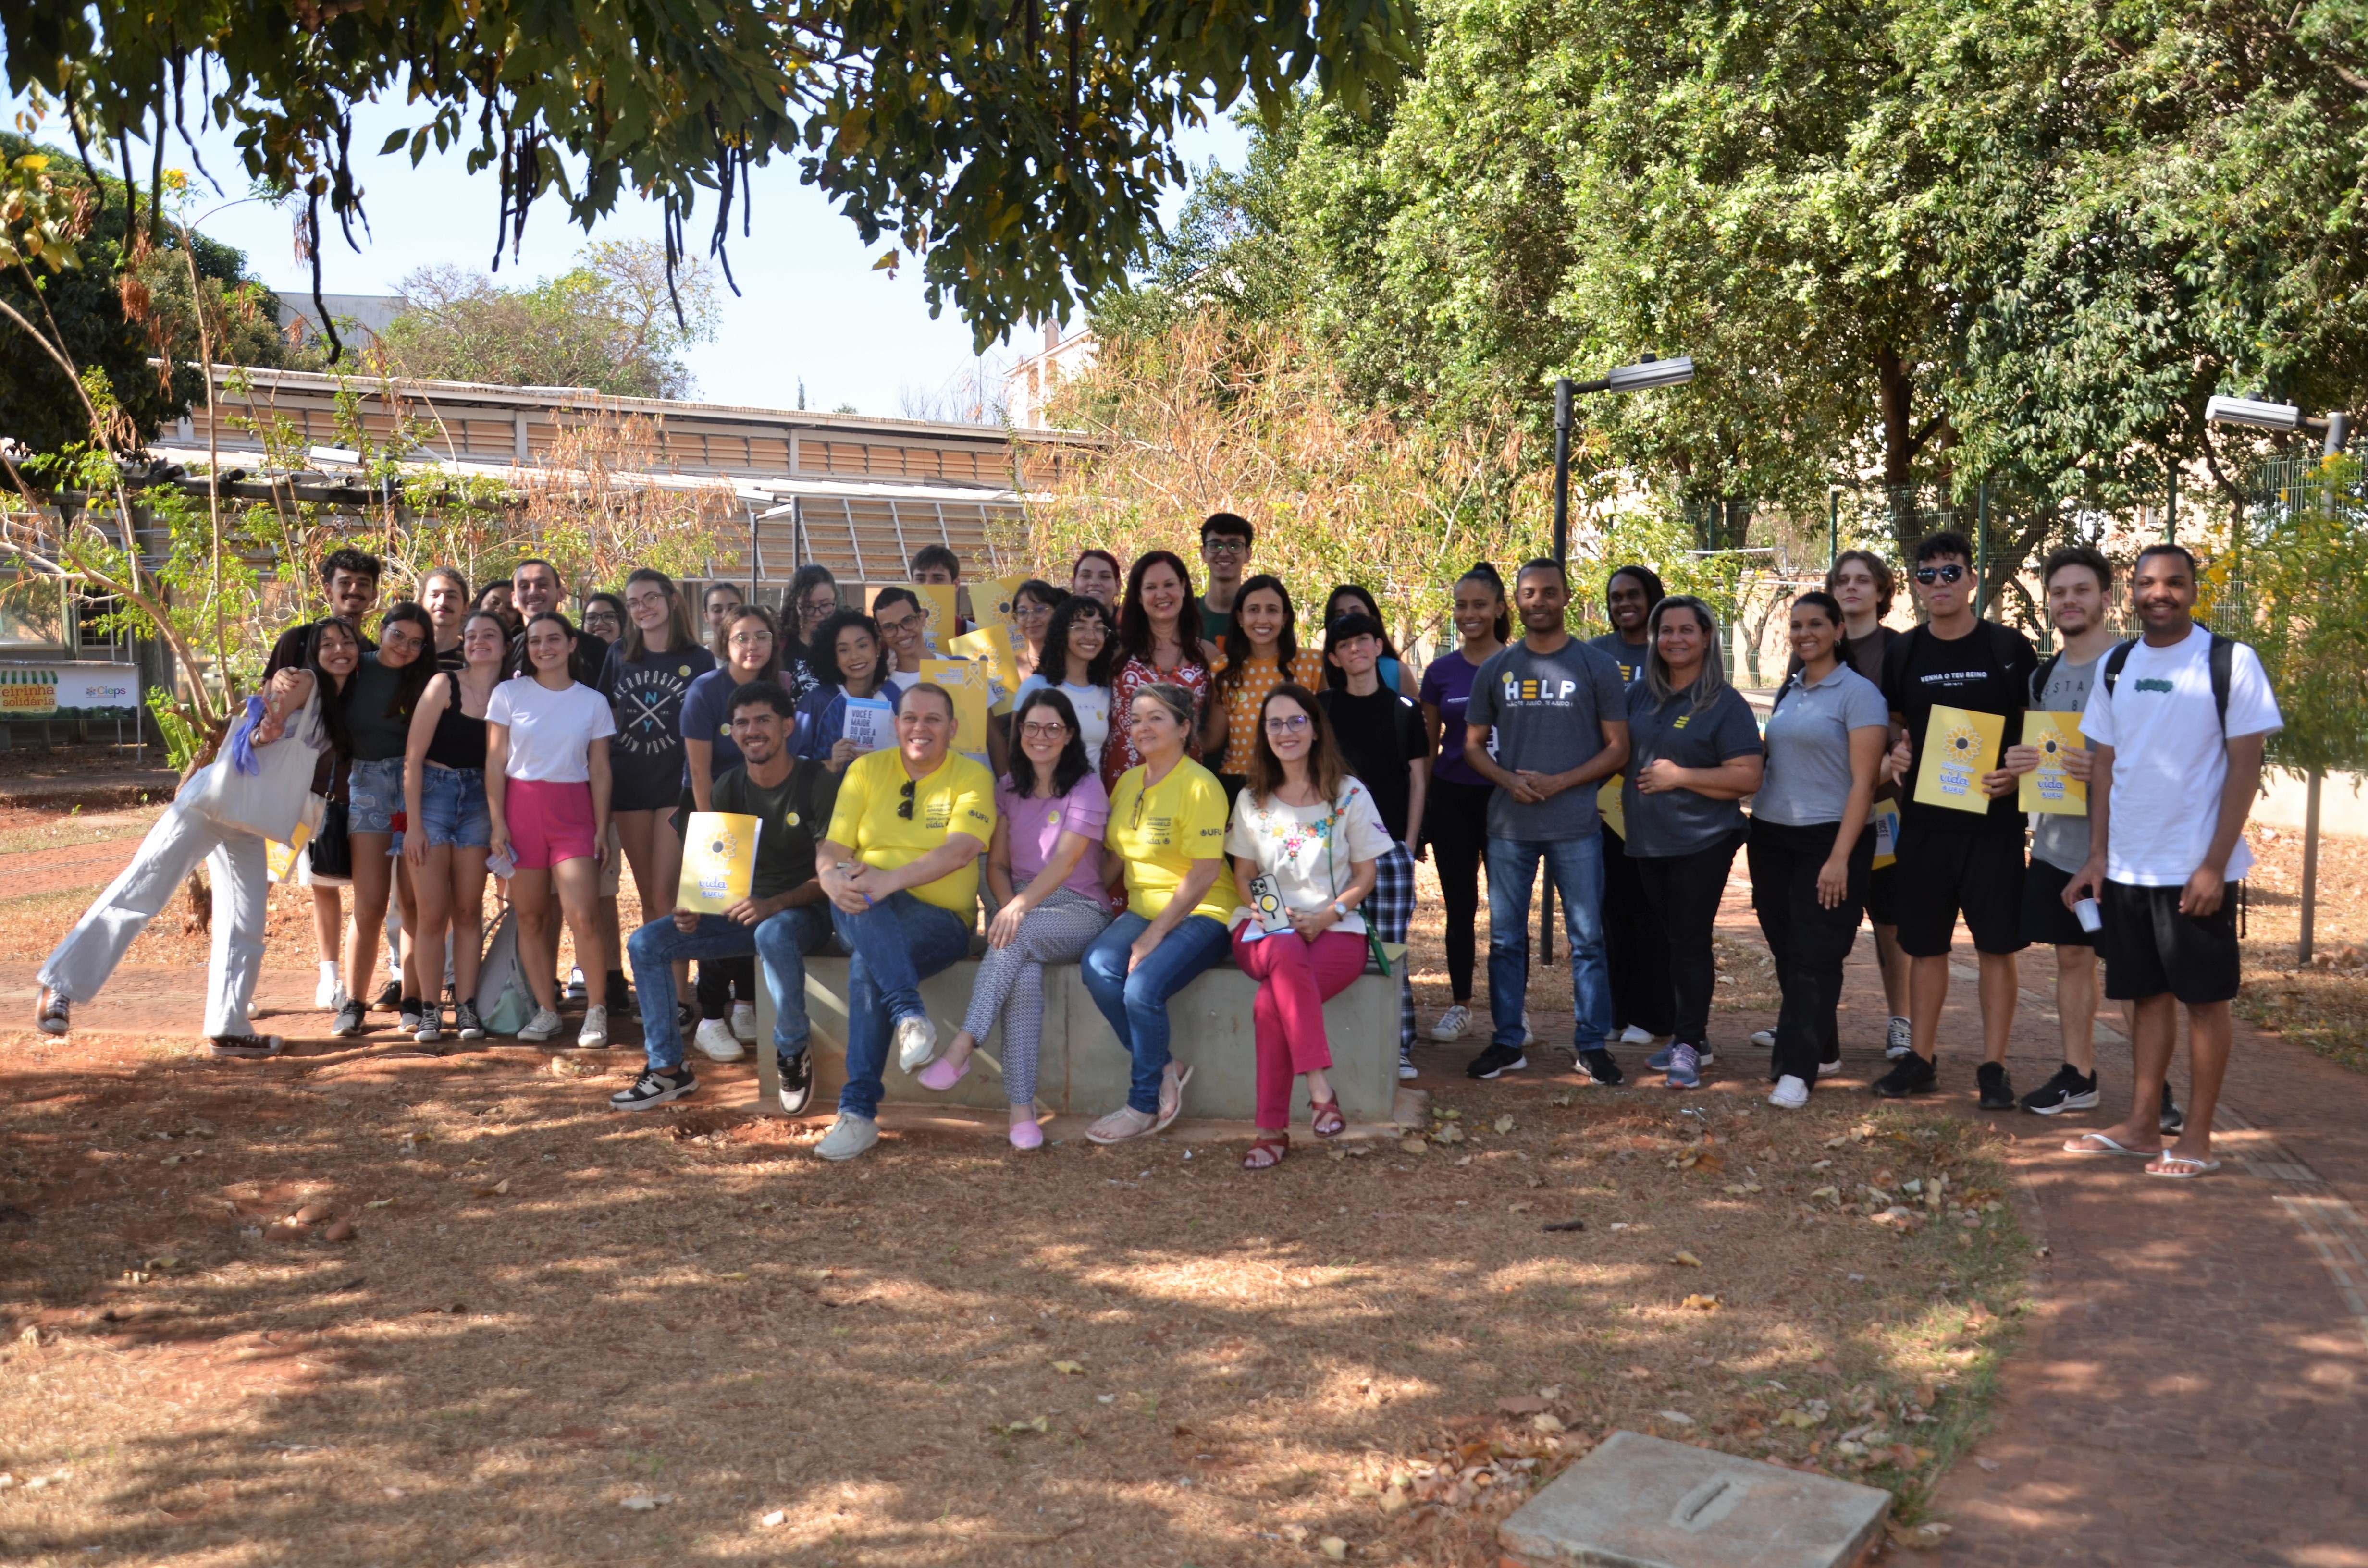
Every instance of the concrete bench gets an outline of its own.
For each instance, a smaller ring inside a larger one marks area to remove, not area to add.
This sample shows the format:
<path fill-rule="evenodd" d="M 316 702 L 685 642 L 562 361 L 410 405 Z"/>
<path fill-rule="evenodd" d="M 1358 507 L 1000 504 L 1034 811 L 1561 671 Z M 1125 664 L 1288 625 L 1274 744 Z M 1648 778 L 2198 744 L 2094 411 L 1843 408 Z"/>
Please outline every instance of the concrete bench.
<path fill-rule="evenodd" d="M 1172 1055 L 1196 1071 L 1185 1096 L 1186 1116 L 1247 1122 L 1254 1119 L 1256 1062 L 1252 1007 L 1258 983 L 1228 963 L 1202 974 L 1169 1002 Z M 1037 1098 L 1054 1113 L 1099 1115 L 1124 1104 L 1132 1063 L 1086 989 L 1078 965 L 1047 966 Z M 1369 971 L 1325 1006 L 1334 1090 L 1349 1122 L 1380 1122 L 1392 1119 L 1398 1085 L 1398 982 Z M 807 996 L 815 1072 L 813 1113 L 829 1112 L 845 1080 L 848 959 L 817 955 L 807 960 Z M 948 1095 L 932 1094 L 898 1068 L 892 1053 L 883 1076 L 885 1103 L 1000 1108 L 1008 1104 L 1001 1078 L 982 1062 Z M 967 958 L 922 984 L 924 1001 L 948 1040 L 960 1027 L 979 964 Z M 764 1109 L 778 1109 L 778 1081 L 772 1049 L 773 1009 L 765 987 L 759 984 L 757 1057 Z M 1294 1091 L 1293 1125 L 1304 1126 L 1309 1108 L 1304 1083 Z M 1000 1028 L 984 1041 L 984 1050 L 1001 1060 Z"/>

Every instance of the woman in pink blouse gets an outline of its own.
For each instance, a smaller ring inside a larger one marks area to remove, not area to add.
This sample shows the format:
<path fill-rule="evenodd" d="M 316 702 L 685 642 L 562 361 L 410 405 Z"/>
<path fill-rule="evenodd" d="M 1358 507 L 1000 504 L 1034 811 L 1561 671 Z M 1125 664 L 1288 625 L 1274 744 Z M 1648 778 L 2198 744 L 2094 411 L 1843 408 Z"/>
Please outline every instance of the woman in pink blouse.
<path fill-rule="evenodd" d="M 1127 593 L 1119 615 L 1118 634 L 1120 663 L 1114 677 L 1110 735 L 1101 758 L 1101 777 L 1106 790 L 1114 790 L 1119 777 L 1144 761 L 1132 738 L 1132 703 L 1136 691 L 1154 683 L 1170 683 L 1190 691 L 1199 710 L 1204 712 L 1212 680 L 1207 653 L 1199 637 L 1191 578 L 1186 563 L 1173 552 L 1155 550 L 1137 559 L 1130 572 Z"/>

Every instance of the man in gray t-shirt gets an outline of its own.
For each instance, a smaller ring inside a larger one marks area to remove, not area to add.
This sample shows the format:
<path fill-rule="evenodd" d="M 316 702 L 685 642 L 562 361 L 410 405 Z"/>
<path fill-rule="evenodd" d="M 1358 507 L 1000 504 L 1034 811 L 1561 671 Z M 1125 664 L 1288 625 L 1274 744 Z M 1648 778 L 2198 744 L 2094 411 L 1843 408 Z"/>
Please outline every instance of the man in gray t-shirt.
<path fill-rule="evenodd" d="M 1487 659 L 1475 673 L 1467 710 L 1466 761 L 1498 788 L 1489 805 L 1487 847 L 1490 927 L 1489 993 L 1495 1028 L 1491 1044 L 1466 1068 L 1471 1077 L 1490 1078 L 1525 1066 L 1523 1014 L 1529 955 L 1527 923 L 1531 889 L 1542 859 L 1563 902 L 1572 964 L 1576 1024 L 1573 1043 L 1578 1064 L 1597 1082 L 1617 1085 L 1623 1075 L 1607 1048 L 1614 1023 L 1601 921 L 1605 866 L 1595 793 L 1628 756 L 1628 732 L 1621 672 L 1609 657 L 1572 638 L 1565 626 L 1569 590 L 1560 564 L 1532 560 L 1518 574 L 1514 598 L 1525 638 Z"/>

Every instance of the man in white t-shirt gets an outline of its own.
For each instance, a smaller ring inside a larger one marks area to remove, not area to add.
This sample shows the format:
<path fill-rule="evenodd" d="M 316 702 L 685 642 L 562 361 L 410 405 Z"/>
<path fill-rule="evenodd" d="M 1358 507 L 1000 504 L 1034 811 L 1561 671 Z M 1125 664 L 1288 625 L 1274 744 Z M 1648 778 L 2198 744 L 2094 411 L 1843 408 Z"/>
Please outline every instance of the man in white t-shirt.
<path fill-rule="evenodd" d="M 2214 1114 L 2231 1045 L 2230 1003 L 2240 985 L 2232 887 L 2253 863 L 2241 830 L 2259 785 L 2266 737 L 2283 727 L 2274 697 L 2254 650 L 2219 639 L 2191 620 L 2198 577 L 2192 555 L 2175 544 L 2156 544 L 2140 552 L 2130 593 L 2144 635 L 2109 653 L 2089 695 L 2081 727 L 2094 752 L 2089 790 L 2091 845 L 2088 861 L 2061 894 L 2067 907 L 2094 895 L 2101 905 L 2106 995 L 2131 1003 L 2134 1024 L 2135 1103 L 2124 1122 L 2066 1142 L 2067 1153 L 2145 1155 L 2148 1175 L 2190 1179 L 2219 1168 L 2209 1149 Z M 2157 1108 L 2176 1039 L 2176 1008 L 2184 1003 L 2190 1020 L 2192 1096 L 2184 1130 L 2171 1148 L 2162 1148 Z"/>

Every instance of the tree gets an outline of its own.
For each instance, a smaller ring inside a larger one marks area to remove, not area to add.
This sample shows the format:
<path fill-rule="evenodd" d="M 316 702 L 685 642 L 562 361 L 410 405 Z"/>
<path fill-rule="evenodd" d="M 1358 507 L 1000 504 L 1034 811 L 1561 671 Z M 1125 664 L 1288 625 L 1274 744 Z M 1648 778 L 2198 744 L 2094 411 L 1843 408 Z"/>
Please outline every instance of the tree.
<path fill-rule="evenodd" d="M 1176 131 L 1243 97 L 1276 108 L 1303 79 L 1355 108 L 1411 60 L 1410 0 L 1343 0 L 1320 6 L 1212 8 L 1190 0 L 962 0 L 921 7 L 895 0 L 654 0 L 630 7 L 594 0 L 478 0 L 472 4 L 316 6 L 313 0 L 163 0 L 141 7 L 7 0 L 0 8 L 11 90 L 49 92 L 74 108 L 78 135 L 116 149 L 128 171 L 135 138 L 149 147 L 151 218 L 165 145 L 197 76 L 200 113 L 234 123 L 249 176 L 302 193 L 318 258 L 322 206 L 350 233 L 365 204 L 351 145 L 353 106 L 368 99 L 417 103 L 422 122 L 388 139 L 381 153 L 466 146 L 472 171 L 496 171 L 495 242 L 516 241 L 535 201 L 553 195 L 587 229 L 630 190 L 662 203 L 671 262 L 695 210 L 712 198 L 711 248 L 721 255 L 750 169 L 785 156 L 848 213 L 868 245 L 891 237 L 882 266 L 918 259 L 933 310 L 954 303 L 984 346 L 1025 319 L 1066 316 L 1078 297 L 1121 278 L 1142 258 L 1163 189 L 1184 176 L 1169 143 Z"/>
<path fill-rule="evenodd" d="M 673 280 L 673 292 L 684 308 L 679 323 L 671 309 L 665 257 L 660 246 L 648 241 L 607 241 L 586 247 L 570 271 L 525 290 L 503 289 L 487 277 L 447 266 L 422 269 L 402 280 L 404 309 L 381 332 L 376 351 L 389 368 L 408 377 L 521 385 L 584 386 L 615 396 L 684 397 L 696 386 L 681 357 L 686 347 L 712 338 L 716 313 L 712 277 L 703 262 L 687 261 Z"/>

